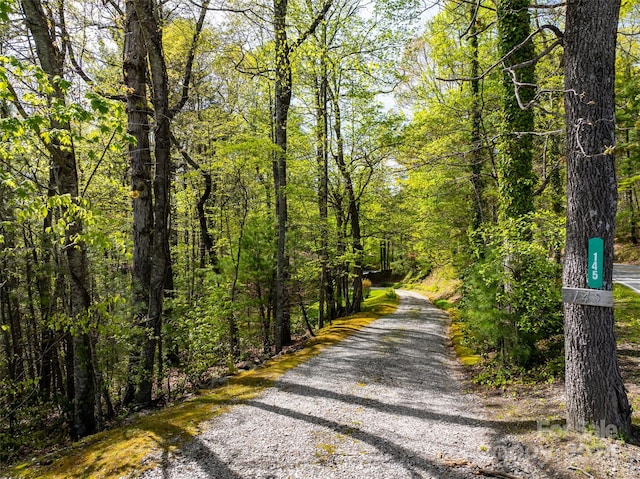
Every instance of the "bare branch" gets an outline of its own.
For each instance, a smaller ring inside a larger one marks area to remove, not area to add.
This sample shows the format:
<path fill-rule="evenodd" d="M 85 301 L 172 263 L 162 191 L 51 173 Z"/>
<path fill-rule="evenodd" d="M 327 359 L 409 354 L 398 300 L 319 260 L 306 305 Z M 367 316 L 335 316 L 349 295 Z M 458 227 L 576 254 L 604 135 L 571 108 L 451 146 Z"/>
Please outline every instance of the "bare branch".
<path fill-rule="evenodd" d="M 210 0 L 205 0 L 201 6 L 199 17 L 196 26 L 189 51 L 185 68 L 182 84 L 182 92 L 181 97 L 177 104 L 171 109 L 171 116 L 173 116 L 179 112 L 184 106 L 188 100 L 191 80 L 193 69 L 193 65 L 200 35 L 202 31 L 208 7 Z"/>
<path fill-rule="evenodd" d="M 323 6 L 323 7 L 307 30 L 293 43 L 291 45 L 290 51 L 292 52 L 300 46 L 309 36 L 313 34 L 321 22 L 325 19 L 326 15 L 333 4 L 333 0 L 328 0 Z"/>
<path fill-rule="evenodd" d="M 492 65 L 480 75 L 476 77 L 460 77 L 446 78 L 436 77 L 437 80 L 450 82 L 451 81 L 475 81 L 484 79 L 487 76 L 500 65 L 531 41 L 532 41 L 535 36 L 545 30 L 550 30 L 556 34 L 557 40 L 552 43 L 552 47 L 545 49 L 545 55 L 549 53 L 555 47 L 562 44 L 563 34 L 559 28 L 554 25 L 547 24 L 541 26 L 533 32 L 524 40 Z M 535 62 L 539 61 L 543 56 L 538 55 L 535 59 Z M 519 65 L 515 65 L 508 68 L 513 69 L 520 66 Z"/>
<path fill-rule="evenodd" d="M 6 86 L 12 98 L 11 101 L 16 108 L 18 112 L 23 119 L 27 119 L 29 116 L 21 102 L 12 84 L 7 80 Z"/>
<path fill-rule="evenodd" d="M 85 185 L 81 194 L 81 197 L 84 197 L 86 193 L 88 188 L 92 181 L 98 169 L 103 161 L 110 146 L 117 132 L 117 129 L 114 129 L 110 138 L 103 150 L 100 158 L 96 164 L 87 181 Z"/>
<path fill-rule="evenodd" d="M 62 51 L 67 51 L 71 62 L 77 74 L 90 86 L 94 86 L 95 82 L 84 70 L 80 65 L 77 60 L 73 47 L 70 34 L 68 32 L 66 24 L 66 19 L 62 7 L 62 3 L 61 1 L 60 20 L 60 25 L 62 36 Z"/>
<path fill-rule="evenodd" d="M 106 6 L 107 4 L 112 6 L 117 13 L 121 16 L 125 16 L 125 13 L 120 6 L 115 0 L 103 0 L 103 4 Z"/>
<path fill-rule="evenodd" d="M 183 146 L 176 137 L 172 131 L 170 134 L 171 138 L 171 142 L 177 147 L 179 152 L 185 161 L 193 168 L 198 171 L 202 171 L 200 165 L 196 162 L 192 158 Z"/>
<path fill-rule="evenodd" d="M 471 20 L 468 25 L 465 31 L 461 34 L 459 38 L 462 39 L 467 35 L 472 28 L 476 22 L 478 13 L 481 5 L 481 0 L 476 0 L 476 3 L 473 11 Z"/>

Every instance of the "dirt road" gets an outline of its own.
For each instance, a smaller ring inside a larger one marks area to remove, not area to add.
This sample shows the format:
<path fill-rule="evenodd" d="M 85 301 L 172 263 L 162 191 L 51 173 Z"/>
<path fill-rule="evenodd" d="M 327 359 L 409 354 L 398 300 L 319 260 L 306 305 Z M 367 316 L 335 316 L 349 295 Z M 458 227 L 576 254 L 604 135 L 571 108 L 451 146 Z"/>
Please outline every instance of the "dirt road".
<path fill-rule="evenodd" d="M 465 393 L 454 372 L 451 356 L 445 345 L 446 315 L 417 293 L 398 291 L 402 302 L 394 314 L 378 320 L 346 340 L 286 374 L 260 397 L 238 406 L 211 421 L 205 431 L 178 453 L 164 458 L 160 467 L 144 474 L 144 478 L 234 478 L 259 479 L 294 478 L 354 478 L 373 479 L 428 478 L 466 479 L 488 476 L 491 471 L 522 478 L 552 477 L 556 474 L 538 472 L 539 460 L 500 431 L 502 425 L 493 421 L 474 396 Z"/>

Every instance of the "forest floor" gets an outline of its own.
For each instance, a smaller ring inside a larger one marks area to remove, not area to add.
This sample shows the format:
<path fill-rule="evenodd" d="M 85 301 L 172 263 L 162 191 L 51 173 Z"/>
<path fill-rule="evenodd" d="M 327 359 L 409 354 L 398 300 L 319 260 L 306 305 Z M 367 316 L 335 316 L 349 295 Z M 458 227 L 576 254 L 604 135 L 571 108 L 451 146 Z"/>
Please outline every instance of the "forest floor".
<path fill-rule="evenodd" d="M 624 441 L 605 438 L 607 432 L 595 430 L 582 434 L 567 431 L 563 426 L 566 411 L 563 381 L 556 381 L 545 384 L 514 384 L 500 388 L 489 388 L 473 384 L 469 370 L 464 371 L 467 387 L 481 398 L 484 406 L 494 417 L 511 422 L 536 423 L 537 427 L 518 431 L 517 438 L 525 444 L 531 453 L 552 458 L 558 469 L 573 472 L 572 478 L 609 478 L 628 479 L 640 477 L 640 355 L 640 297 L 627 288 L 616 285 L 614 291 L 616 306 L 616 335 L 618 339 L 618 360 L 633 412 L 632 422 L 635 436 Z"/>

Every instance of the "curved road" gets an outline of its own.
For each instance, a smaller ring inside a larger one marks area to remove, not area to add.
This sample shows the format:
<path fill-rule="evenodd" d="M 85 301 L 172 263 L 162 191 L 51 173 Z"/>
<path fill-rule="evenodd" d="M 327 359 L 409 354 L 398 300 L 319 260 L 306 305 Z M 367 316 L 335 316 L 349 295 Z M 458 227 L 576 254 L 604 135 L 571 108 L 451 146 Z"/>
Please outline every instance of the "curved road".
<path fill-rule="evenodd" d="M 395 313 L 379 320 L 304 364 L 288 372 L 261 396 L 235 407 L 210 421 L 203 433 L 176 453 L 158 458 L 162 465 L 142 476 L 149 479 L 185 478 L 278 479 L 292 478 L 381 479 L 424 478 L 471 479 L 497 471 L 528 479 L 556 476 L 537 469 L 545 458 L 537 457 L 501 431 L 515 425 L 495 421 L 479 408 L 479 399 L 464 392 L 455 374 L 455 366 L 445 345 L 447 316 L 418 294 L 400 290 L 401 304 Z"/>
<path fill-rule="evenodd" d="M 613 281 L 626 286 L 634 290 L 635 292 L 640 293 L 640 265 L 619 264 L 615 263 L 613 270 Z"/>

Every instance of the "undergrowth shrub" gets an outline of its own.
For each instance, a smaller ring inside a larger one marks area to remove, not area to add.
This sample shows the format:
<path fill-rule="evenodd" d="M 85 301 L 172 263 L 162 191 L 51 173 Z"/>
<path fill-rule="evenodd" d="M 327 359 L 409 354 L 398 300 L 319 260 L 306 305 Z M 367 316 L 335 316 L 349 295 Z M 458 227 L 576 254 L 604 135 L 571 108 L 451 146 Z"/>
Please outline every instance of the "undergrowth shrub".
<path fill-rule="evenodd" d="M 554 259 L 562 240 L 562 229 L 560 223 L 542 215 L 533 215 L 503 226 L 490 229 L 484 233 L 485 246 L 482 255 L 468 270 L 465 278 L 461 308 L 462 319 L 466 321 L 469 338 L 476 350 L 487 355 L 496 355 L 504 365 L 527 367 L 545 361 L 558 353 L 558 347 L 549 346 L 549 341 L 559 340 L 563 325 L 561 306 L 561 265 Z"/>
<path fill-rule="evenodd" d="M 367 279 L 363 279 L 362 283 L 363 295 L 363 299 L 367 299 L 369 297 L 371 290 L 372 284 L 371 280 Z"/>

